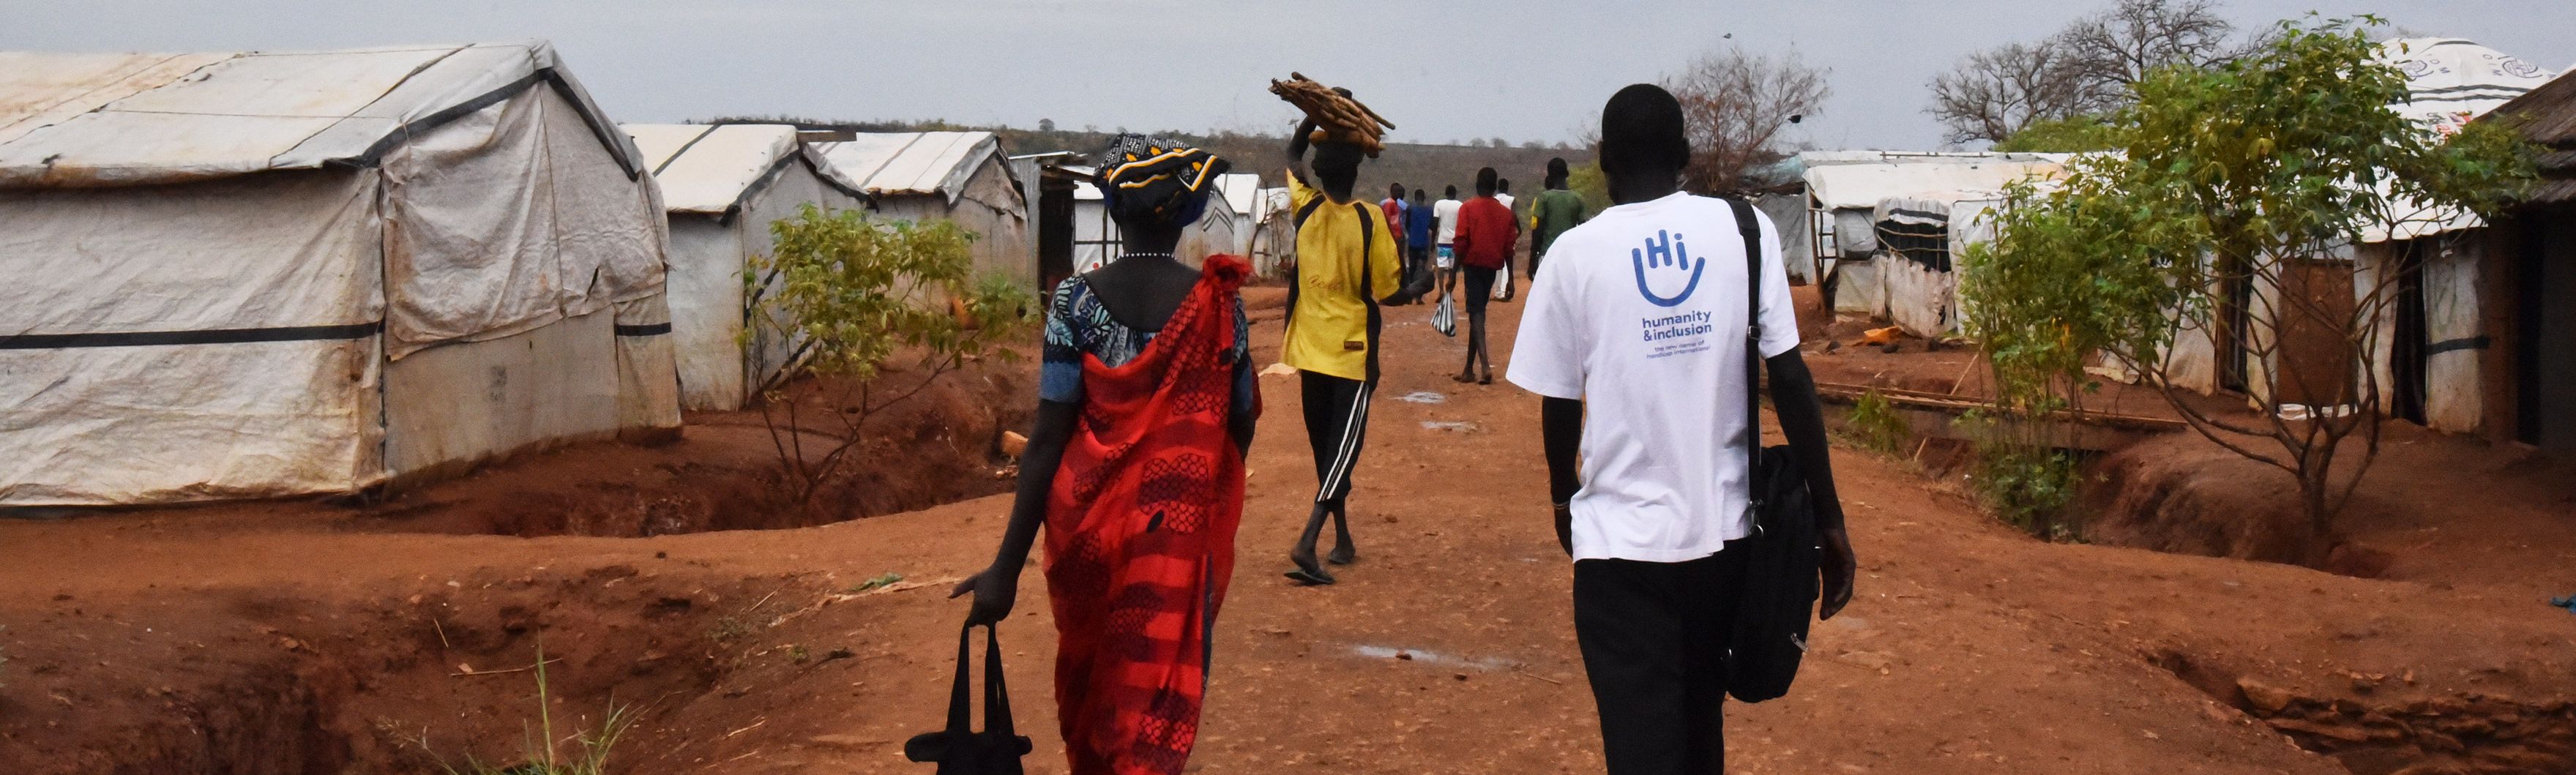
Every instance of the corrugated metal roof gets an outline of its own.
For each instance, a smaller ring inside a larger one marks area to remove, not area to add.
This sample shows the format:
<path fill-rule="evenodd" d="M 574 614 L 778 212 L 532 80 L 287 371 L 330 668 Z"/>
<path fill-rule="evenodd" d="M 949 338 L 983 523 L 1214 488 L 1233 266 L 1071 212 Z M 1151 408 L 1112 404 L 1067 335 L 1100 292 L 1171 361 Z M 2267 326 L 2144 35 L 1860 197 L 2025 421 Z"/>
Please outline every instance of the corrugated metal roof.
<path fill-rule="evenodd" d="M 2497 108 L 2492 115 L 2510 118 L 2527 139 L 2548 149 L 2538 160 L 2543 181 L 2525 197 L 2529 202 L 2550 203 L 2576 201 L 2576 72 L 2553 80 Z"/>
<path fill-rule="evenodd" d="M 662 190 L 665 208 L 672 212 L 725 214 L 776 166 L 802 150 L 794 126 L 761 124 L 709 125 L 675 124 L 629 124 L 621 126 L 636 145 L 646 168 L 652 171 Z"/>
<path fill-rule="evenodd" d="M 335 51 L 186 54 L 79 54 L 0 52 L 0 186 L 106 186 L 177 182 L 280 169 L 307 169 L 335 163 L 369 163 L 413 125 L 496 94 L 512 93 L 552 77 L 581 109 L 621 161 L 634 168 L 635 152 L 562 69 L 549 43 L 535 42 L 383 48 Z"/>
<path fill-rule="evenodd" d="M 815 150 L 831 170 L 851 186 L 874 195 L 891 196 L 939 194 L 953 204 L 978 166 L 999 153 L 998 139 L 992 132 L 863 133 L 850 141 L 815 144 Z"/>

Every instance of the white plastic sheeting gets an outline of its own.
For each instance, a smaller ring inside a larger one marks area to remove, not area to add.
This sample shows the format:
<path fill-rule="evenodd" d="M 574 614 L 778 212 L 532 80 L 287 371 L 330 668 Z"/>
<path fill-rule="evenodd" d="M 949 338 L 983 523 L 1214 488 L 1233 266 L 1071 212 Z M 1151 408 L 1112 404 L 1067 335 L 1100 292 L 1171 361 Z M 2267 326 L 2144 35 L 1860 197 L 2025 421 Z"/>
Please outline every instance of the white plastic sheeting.
<path fill-rule="evenodd" d="M 620 126 L 634 142 L 646 168 L 652 171 L 669 212 L 724 215 L 790 155 L 804 152 L 793 126 L 779 125 L 624 124 Z"/>
<path fill-rule="evenodd" d="M 545 42 L 308 52 L 156 55 L 101 55 L 12 52 L 0 55 L 0 168 L 0 185 L 124 185 L 198 180 L 266 170 L 305 169 L 366 158 L 400 137 L 404 127 L 536 81 L 547 82 L 588 116 L 600 115 Z M 633 165 L 632 148 L 607 133 L 621 164 Z"/>
<path fill-rule="evenodd" d="M 2556 73 L 2491 48 L 2463 39 L 2431 38 L 2405 38 L 2383 42 L 2381 58 L 2398 68 L 2407 77 L 2411 100 L 2394 108 L 2413 119 L 2437 121 L 2437 127 L 2452 130 L 2551 80 Z"/>
<path fill-rule="evenodd" d="M 740 409 L 767 378 L 785 365 L 788 347 L 775 326 L 757 326 L 747 339 L 743 329 L 755 316 L 742 276 L 750 258 L 774 250 L 773 221 L 796 217 L 806 204 L 827 210 L 864 209 L 865 200 L 823 176 L 790 125 L 629 125 L 625 125 L 661 186 L 670 215 L 669 319 L 682 407 L 694 410 Z"/>
<path fill-rule="evenodd" d="M 1954 333 L 1958 325 L 1956 272 L 1884 249 L 1875 260 L 1884 296 L 1885 317 L 1911 335 L 1934 338 Z M 1941 232 L 1943 252 L 1948 249 L 1951 207 L 1945 200 L 1893 197 L 1882 201 L 1875 209 L 1873 219 L 1881 228 L 1906 227 Z"/>
<path fill-rule="evenodd" d="M 1033 288 L 1037 278 L 1034 244 L 1030 238 L 1028 206 L 1022 186 L 1014 178 L 995 136 L 988 132 L 859 133 L 854 140 L 813 144 L 812 151 L 821 159 L 823 173 L 842 185 L 874 196 L 876 208 L 884 217 L 906 220 L 941 218 L 953 221 L 979 237 L 973 249 L 977 272 L 1005 275 Z"/>
<path fill-rule="evenodd" d="M 816 149 L 853 188 L 875 195 L 939 195 L 953 203 L 964 194 L 968 179 L 984 164 L 1000 154 L 998 137 L 990 132 L 921 132 L 913 133 L 862 133 L 852 140 L 817 144 Z"/>
<path fill-rule="evenodd" d="M 2065 157 L 2057 155 L 2014 155 L 2000 158 L 1896 157 L 1899 161 L 1823 165 L 1809 168 L 1804 175 L 1810 194 L 1824 210 L 1870 210 L 1887 197 L 1924 196 L 1937 192 L 1998 193 L 2011 183 L 2033 178 L 2046 179 L 2062 173 Z"/>
<path fill-rule="evenodd" d="M 2439 38 L 2405 38 L 2382 43 L 2381 57 L 2407 76 L 2410 101 L 2390 107 L 2440 133 L 2457 132 L 2463 125 L 2552 80 L 2557 74 L 2517 58 L 2467 40 Z M 2400 223 L 2367 225 L 2363 230 L 2363 242 L 2372 243 L 2428 237 L 2442 233 L 2485 226 L 2484 221 L 2471 213 L 2437 208 L 2410 207 L 2407 202 L 2397 202 Z"/>
<path fill-rule="evenodd" d="M 493 106 L 468 114 L 397 147 L 384 158 L 387 284 L 401 290 L 390 297 L 387 317 L 388 357 L 398 359 L 439 342 L 506 336 L 662 291 L 666 232 L 654 188 L 601 153 L 582 116 L 546 89 L 526 89 Z"/>
<path fill-rule="evenodd" d="M 622 136 L 610 130 L 544 43 L 298 54 L 123 56 L 0 53 L 0 223 L 0 262 L 13 282 L 0 285 L 0 505 L 122 504 L 347 491 L 560 440 L 676 426 L 675 381 L 654 324 L 640 322 L 620 338 L 617 317 L 648 321 L 661 312 L 663 225 L 657 196 Z"/>

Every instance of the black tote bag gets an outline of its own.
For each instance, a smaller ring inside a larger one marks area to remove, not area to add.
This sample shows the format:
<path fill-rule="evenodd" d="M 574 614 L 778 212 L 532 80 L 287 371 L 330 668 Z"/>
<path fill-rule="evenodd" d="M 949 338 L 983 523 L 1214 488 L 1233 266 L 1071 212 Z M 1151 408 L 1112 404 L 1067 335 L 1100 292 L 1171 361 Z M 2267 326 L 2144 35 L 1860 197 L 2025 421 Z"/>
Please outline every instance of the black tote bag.
<path fill-rule="evenodd" d="M 1753 529 L 1747 537 L 1730 543 L 1726 551 L 1745 551 L 1745 574 L 1728 652 L 1726 680 L 1728 694 L 1743 702 L 1760 702 L 1786 695 L 1806 650 L 1806 640 L 1820 588 L 1820 551 L 1814 511 L 1800 465 L 1788 445 L 1762 447 L 1759 429 L 1760 323 L 1761 243 L 1758 224 L 1749 203 L 1730 199 L 1748 254 L 1746 370 L 1747 448 L 1751 489 L 1748 509 Z"/>
<path fill-rule="evenodd" d="M 907 741 L 903 749 L 910 762 L 937 763 L 936 775 L 1023 775 L 1022 758 L 1032 750 L 1031 739 L 1015 734 L 996 632 L 988 625 L 984 684 L 985 730 L 973 732 L 971 722 L 969 640 L 973 626 L 969 625 L 960 632 L 956 673 L 945 730 L 920 734 Z"/>

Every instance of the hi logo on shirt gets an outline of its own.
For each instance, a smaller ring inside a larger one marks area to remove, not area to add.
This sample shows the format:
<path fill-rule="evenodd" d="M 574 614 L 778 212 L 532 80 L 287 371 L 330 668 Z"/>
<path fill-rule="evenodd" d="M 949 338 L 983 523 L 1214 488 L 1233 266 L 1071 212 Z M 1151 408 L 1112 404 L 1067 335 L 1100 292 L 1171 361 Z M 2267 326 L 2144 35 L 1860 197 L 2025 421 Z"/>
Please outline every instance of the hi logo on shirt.
<path fill-rule="evenodd" d="M 1695 290 L 1705 268 L 1705 259 L 1694 259 L 1689 255 L 1680 235 L 1658 230 L 1658 237 L 1646 239 L 1643 249 L 1632 249 L 1632 262 L 1638 289 L 1646 300 L 1658 306 L 1673 307 L 1687 300 Z M 1670 278 L 1680 278 L 1686 265 L 1689 277 L 1677 294 L 1667 296 L 1658 294 L 1653 287 L 1658 284 L 1670 285 Z M 1661 282 L 1650 281 L 1651 276 Z"/>

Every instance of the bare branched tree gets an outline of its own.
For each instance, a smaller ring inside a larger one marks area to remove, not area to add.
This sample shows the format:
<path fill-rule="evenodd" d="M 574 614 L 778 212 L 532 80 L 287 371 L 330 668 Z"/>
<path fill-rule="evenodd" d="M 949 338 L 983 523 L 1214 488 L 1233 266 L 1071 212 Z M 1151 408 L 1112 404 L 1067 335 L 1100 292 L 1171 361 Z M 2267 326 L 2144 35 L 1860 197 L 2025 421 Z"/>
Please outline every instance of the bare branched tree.
<path fill-rule="evenodd" d="M 2218 13 L 2215 4 L 2206 0 L 2121 0 L 2112 8 L 2074 22 L 2054 39 L 2066 51 L 2076 75 L 2095 93 L 2094 99 L 2110 102 L 2125 102 L 2127 89 L 2155 69 L 2168 66 L 2208 67 L 2238 56 L 2245 48 L 2234 41 L 2235 27 Z"/>
<path fill-rule="evenodd" d="M 1981 141 L 2000 142 L 2032 124 L 2085 114 L 2104 107 L 2086 84 L 2068 48 L 2054 39 L 2031 44 L 2015 43 L 1971 55 L 1951 71 L 1937 76 L 1930 85 L 1935 99 L 1931 111 L 1945 126 L 1945 142 L 1962 143 Z"/>
<path fill-rule="evenodd" d="M 1776 141 L 1787 125 L 1820 113 L 1830 91 L 1825 80 L 1830 71 L 1807 64 L 1796 52 L 1775 56 L 1749 54 L 1737 47 L 1702 57 L 1678 73 L 1668 76 L 1662 85 L 1680 101 L 1688 120 L 1694 154 L 1684 185 L 1693 190 L 1712 194 L 1739 191 L 1745 170 L 1777 156 Z"/>
<path fill-rule="evenodd" d="M 2037 42 L 2012 44 L 1974 54 L 1931 82 L 1935 102 L 1930 111 L 1945 125 L 1947 142 L 2002 141 L 2033 123 L 2108 112 L 2130 102 L 2132 86 L 2154 70 L 2169 66 L 2207 67 L 2227 61 L 2260 45 L 2261 41 L 2237 41 L 2235 27 L 2219 14 L 2211 0 L 2118 0 L 2113 7 L 2080 19 L 2056 34 Z"/>

